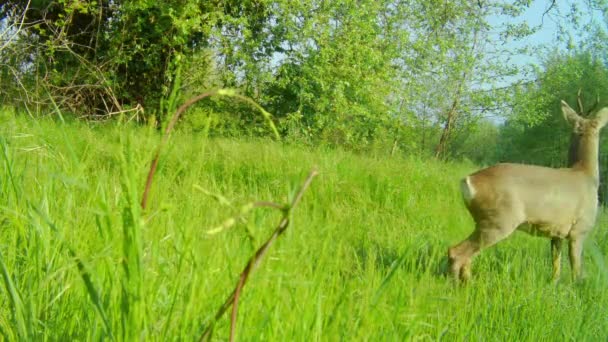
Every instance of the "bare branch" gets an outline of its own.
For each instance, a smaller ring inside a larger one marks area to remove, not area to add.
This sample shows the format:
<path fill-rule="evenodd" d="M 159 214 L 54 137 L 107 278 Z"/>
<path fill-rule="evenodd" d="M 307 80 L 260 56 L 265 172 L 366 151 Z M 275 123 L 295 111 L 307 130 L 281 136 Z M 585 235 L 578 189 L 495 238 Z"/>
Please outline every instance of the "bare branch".
<path fill-rule="evenodd" d="M 543 13 L 541 17 L 541 22 L 540 26 L 543 26 L 544 22 L 544 19 L 547 14 L 554 8 L 556 4 L 556 0 L 552 0 L 550 4 L 547 8 Z"/>
<path fill-rule="evenodd" d="M 19 25 L 19 26 L 16 30 L 8 39 L 4 41 L 4 45 L 0 46 L 0 51 L 1 51 L 12 42 L 22 29 L 25 22 L 26 14 L 29 9 L 31 0 L 28 0 L 25 8 L 23 11 Z M 12 25 L 5 30 L 6 34 L 12 27 Z M 2 37 L 4 34 L 4 32 L 2 32 Z"/>
<path fill-rule="evenodd" d="M 158 147 L 152 162 L 147 178 L 141 203 L 142 208 L 145 209 L 147 205 L 147 201 L 149 193 L 160 155 L 161 150 L 167 142 L 174 125 L 175 125 L 182 113 L 192 105 L 197 102 L 205 98 L 213 95 L 217 93 L 217 91 L 210 91 L 198 95 L 190 99 L 180 106 L 174 114 L 171 120 L 167 126 L 164 133 L 160 144 Z"/>
<path fill-rule="evenodd" d="M 203 93 L 189 99 L 176 110 L 166 128 L 159 146 L 156 152 L 149 171 L 141 203 L 142 208 L 145 209 L 147 205 L 147 201 L 153 178 L 157 167 L 161 149 L 162 149 L 169 139 L 171 131 L 183 113 L 193 104 L 207 97 L 215 95 L 223 95 L 236 98 L 249 104 L 259 110 L 268 122 L 277 140 L 281 139 L 280 138 L 278 131 L 272 121 L 271 115 L 258 104 L 256 102 L 245 96 L 237 94 L 232 89 L 221 89 L 217 90 L 214 90 Z"/>

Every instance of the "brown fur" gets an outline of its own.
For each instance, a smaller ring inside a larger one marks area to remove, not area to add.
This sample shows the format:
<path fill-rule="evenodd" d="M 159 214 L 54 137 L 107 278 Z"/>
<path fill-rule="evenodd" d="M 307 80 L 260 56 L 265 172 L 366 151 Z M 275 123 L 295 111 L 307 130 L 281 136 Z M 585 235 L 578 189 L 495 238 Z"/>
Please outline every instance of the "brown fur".
<path fill-rule="evenodd" d="M 476 223 L 474 232 L 466 239 L 448 250 L 450 270 L 453 276 L 466 282 L 471 276 L 471 261 L 483 248 L 487 248 L 507 237 L 517 229 L 533 234 L 551 238 L 551 247 L 553 263 L 553 278 L 558 280 L 560 273 L 562 239 L 568 239 L 570 249 L 569 258 L 575 280 L 581 277 L 581 259 L 584 240 L 593 227 L 597 211 L 597 192 L 599 184 L 598 151 L 600 130 L 608 121 L 608 108 L 604 108 L 592 119 L 582 119 L 562 100 L 562 111 L 566 120 L 572 125 L 577 144 L 574 165 L 570 168 L 559 169 L 530 165 L 502 163 L 476 172 L 462 180 L 461 187 L 466 206 Z"/>

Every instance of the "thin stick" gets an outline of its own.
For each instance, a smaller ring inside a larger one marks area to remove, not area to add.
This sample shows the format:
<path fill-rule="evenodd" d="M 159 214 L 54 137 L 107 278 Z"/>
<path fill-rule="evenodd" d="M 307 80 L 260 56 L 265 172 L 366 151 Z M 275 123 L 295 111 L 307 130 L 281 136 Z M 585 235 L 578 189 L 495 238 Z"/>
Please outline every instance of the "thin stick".
<path fill-rule="evenodd" d="M 581 94 L 582 90 L 580 87 L 577 93 L 577 102 L 579 109 L 579 115 L 584 116 L 585 116 L 585 114 L 582 101 Z"/>
<path fill-rule="evenodd" d="M 249 260 L 241 274 L 238 282 L 235 288 L 227 298 L 217 312 L 213 319 L 203 333 L 199 341 L 207 341 L 211 338 L 214 326 L 218 319 L 222 317 L 229 307 L 232 306 L 230 334 L 230 341 L 234 341 L 238 308 L 238 303 L 242 289 L 246 283 L 251 273 L 258 265 L 270 247 L 274 242 L 287 228 L 289 224 L 289 217 L 290 213 L 299 203 L 304 193 L 310 185 L 314 177 L 318 175 L 317 170 L 313 168 L 296 195 L 293 199 L 288 209 L 284 213 L 279 224 L 275 229 L 273 233 L 269 238 L 256 252 Z"/>
<path fill-rule="evenodd" d="M 231 318 L 230 331 L 229 341 L 234 342 L 235 336 L 236 324 L 240 294 L 245 283 L 247 278 L 248 274 L 243 273 L 240 277 L 235 290 L 234 300 L 232 306 Z"/>

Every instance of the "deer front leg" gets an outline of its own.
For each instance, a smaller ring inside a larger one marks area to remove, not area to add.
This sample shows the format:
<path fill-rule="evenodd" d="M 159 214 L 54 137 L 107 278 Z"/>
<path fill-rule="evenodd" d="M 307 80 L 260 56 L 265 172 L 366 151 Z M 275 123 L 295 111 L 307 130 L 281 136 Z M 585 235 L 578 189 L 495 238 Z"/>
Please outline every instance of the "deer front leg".
<path fill-rule="evenodd" d="M 452 275 L 455 279 L 459 279 L 464 282 L 468 281 L 471 277 L 471 273 L 470 269 L 471 265 L 471 259 L 480 251 L 479 235 L 477 231 L 474 231 L 468 238 L 456 245 L 448 249 L 449 268 Z"/>
<path fill-rule="evenodd" d="M 572 273 L 573 281 L 581 280 L 582 276 L 582 256 L 584 237 L 578 237 L 569 239 L 569 256 Z"/>
<path fill-rule="evenodd" d="M 560 238 L 551 238 L 551 250 L 553 265 L 553 273 L 552 277 L 553 281 L 557 281 L 559 279 L 561 271 L 561 259 L 562 239 Z"/>

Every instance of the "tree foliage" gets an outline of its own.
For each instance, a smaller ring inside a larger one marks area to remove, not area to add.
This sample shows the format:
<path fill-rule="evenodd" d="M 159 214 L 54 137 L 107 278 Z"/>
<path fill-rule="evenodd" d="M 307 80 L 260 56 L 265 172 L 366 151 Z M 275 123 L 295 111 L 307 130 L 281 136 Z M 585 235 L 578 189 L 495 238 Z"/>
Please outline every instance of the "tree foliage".
<path fill-rule="evenodd" d="M 587 116 L 593 111 L 602 107 L 608 105 L 608 69 L 601 60 L 589 53 L 575 53 L 567 55 L 553 54 L 545 60 L 543 70 L 539 72 L 536 82 L 522 86 L 517 91 L 515 96 L 513 114 L 505 123 L 501 130 L 500 149 L 499 159 L 552 166 L 566 166 L 567 160 L 567 154 L 571 130 L 564 122 L 560 108 L 560 101 L 564 100 L 579 111 L 582 115 Z"/>
<path fill-rule="evenodd" d="M 591 33 L 585 35 L 587 47 L 599 51 L 604 41 L 600 25 L 581 14 L 608 7 L 602 2 L 572 3 L 568 6 L 548 0 L 504 2 L 496 1 L 309 0 L 181 1 L 38 0 L 34 1 L 5 1 L 0 8 L 1 28 L 13 38 L 0 50 L 1 80 L 4 86 L 0 93 L 3 103 L 26 108 L 31 114 L 60 110 L 89 118 L 106 118 L 121 113 L 156 122 L 163 121 L 179 102 L 206 89 L 225 87 L 235 88 L 273 112 L 281 133 L 299 141 L 343 146 L 355 149 L 381 148 L 391 152 L 434 154 L 440 157 L 467 157 L 485 162 L 469 148 L 475 133 L 494 137 L 496 132 L 484 117 L 502 113 L 505 106 L 517 107 L 517 118 L 528 118 L 527 124 L 540 120 L 547 104 L 523 96 L 531 85 L 521 85 L 522 66 L 517 57 L 530 52 L 529 45 L 512 45 L 526 39 L 538 29 L 520 18 L 533 3 L 545 4 L 547 18 L 560 19 L 567 10 L 571 14 L 570 27 L 561 19 L 559 26 L 562 42 L 571 43 L 569 27 Z M 183 121 L 189 129 L 227 135 L 259 135 L 261 122 L 245 105 L 213 100 L 199 104 Z"/>
<path fill-rule="evenodd" d="M 571 129 L 564 121 L 560 108 L 560 101 L 565 100 L 583 116 L 593 115 L 596 110 L 608 105 L 608 68 L 599 54 L 595 54 L 591 51 L 582 52 L 578 51 L 568 54 L 553 53 L 545 60 L 543 69 L 538 72 L 537 81 L 519 88 L 515 96 L 513 114 L 501 128 L 497 144 L 499 147 L 497 157 L 500 160 L 558 167 L 568 167 Z M 601 138 L 600 157 L 600 170 L 602 170 L 600 189 L 600 197 L 604 203 L 608 197 L 608 184 L 606 184 L 608 165 L 607 139 L 604 134 Z"/>

